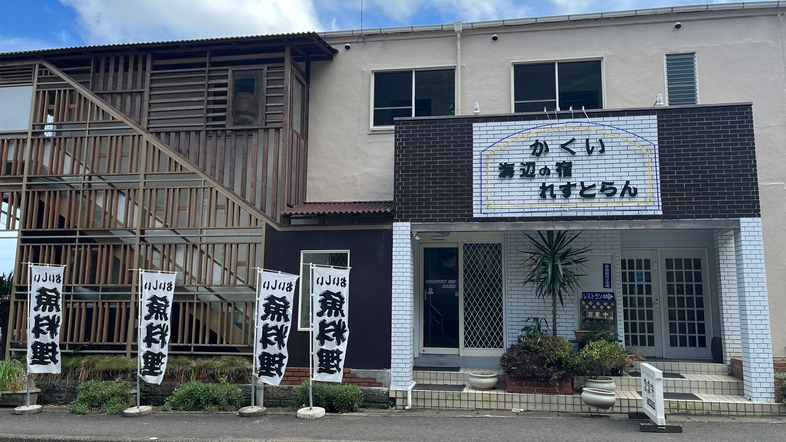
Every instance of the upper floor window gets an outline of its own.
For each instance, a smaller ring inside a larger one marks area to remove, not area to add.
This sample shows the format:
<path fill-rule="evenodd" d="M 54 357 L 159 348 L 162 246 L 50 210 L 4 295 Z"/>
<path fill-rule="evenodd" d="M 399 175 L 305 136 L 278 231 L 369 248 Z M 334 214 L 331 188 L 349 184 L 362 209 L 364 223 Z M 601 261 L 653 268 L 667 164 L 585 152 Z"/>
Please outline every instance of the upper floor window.
<path fill-rule="evenodd" d="M 455 69 L 392 71 L 394 72 L 375 72 L 373 78 L 372 128 L 388 128 L 393 126 L 395 117 L 432 116 L 454 115 L 455 97 Z"/>
<path fill-rule="evenodd" d="M 233 126 L 241 126 L 258 125 L 262 124 L 262 114 L 264 99 L 264 72 L 261 70 L 243 70 L 233 72 L 232 85 L 231 120 Z"/>
<path fill-rule="evenodd" d="M 665 60 L 666 82 L 666 96 L 668 105 L 699 104 L 696 53 L 690 53 L 665 54 Z"/>
<path fill-rule="evenodd" d="M 603 107 L 603 96 L 601 66 L 601 60 L 558 62 L 518 64 L 513 66 L 513 73 L 514 91 L 513 104 L 514 112 L 528 112 L 562 110 L 567 110 L 571 107 L 576 110 L 581 109 L 599 109 Z"/>

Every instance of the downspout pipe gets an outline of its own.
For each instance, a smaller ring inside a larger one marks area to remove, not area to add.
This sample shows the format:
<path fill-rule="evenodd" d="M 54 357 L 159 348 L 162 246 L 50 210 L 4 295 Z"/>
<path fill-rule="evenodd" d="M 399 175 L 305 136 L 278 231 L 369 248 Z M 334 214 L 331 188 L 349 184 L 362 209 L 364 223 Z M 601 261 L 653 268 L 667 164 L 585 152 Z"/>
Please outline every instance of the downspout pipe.
<path fill-rule="evenodd" d="M 456 96 L 455 115 L 461 115 L 461 77 L 461 40 L 460 40 L 463 29 L 463 23 L 460 21 L 454 23 L 454 30 L 456 34 Z"/>
<path fill-rule="evenodd" d="M 407 389 L 407 405 L 405 406 L 405 410 L 407 410 L 411 409 L 412 397 L 412 390 L 416 383 L 414 380 L 411 380 Z"/>

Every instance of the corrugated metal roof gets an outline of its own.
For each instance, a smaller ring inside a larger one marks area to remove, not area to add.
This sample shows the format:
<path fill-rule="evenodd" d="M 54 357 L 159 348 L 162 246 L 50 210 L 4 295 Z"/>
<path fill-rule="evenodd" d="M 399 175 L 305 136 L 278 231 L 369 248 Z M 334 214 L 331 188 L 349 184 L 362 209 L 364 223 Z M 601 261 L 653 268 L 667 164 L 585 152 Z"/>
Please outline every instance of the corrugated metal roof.
<path fill-rule="evenodd" d="M 374 202 L 312 202 L 304 203 L 282 211 L 282 216 L 333 215 L 350 215 L 373 214 L 390 214 L 393 210 L 393 201 L 376 201 Z"/>
<path fill-rule="evenodd" d="M 42 49 L 0 53 L 0 59 L 11 58 L 16 58 L 20 56 L 45 55 L 56 53 L 78 52 L 82 53 L 89 52 L 115 51 L 125 49 L 158 49 L 162 47 L 172 46 L 187 47 L 220 43 L 252 42 L 256 40 L 271 43 L 307 43 L 312 40 L 322 52 L 334 54 L 339 51 L 332 47 L 316 32 L 302 32 L 300 33 L 274 34 L 264 35 L 210 38 L 189 40 L 178 40 L 135 43 L 122 43 L 102 45 L 95 45 Z"/>

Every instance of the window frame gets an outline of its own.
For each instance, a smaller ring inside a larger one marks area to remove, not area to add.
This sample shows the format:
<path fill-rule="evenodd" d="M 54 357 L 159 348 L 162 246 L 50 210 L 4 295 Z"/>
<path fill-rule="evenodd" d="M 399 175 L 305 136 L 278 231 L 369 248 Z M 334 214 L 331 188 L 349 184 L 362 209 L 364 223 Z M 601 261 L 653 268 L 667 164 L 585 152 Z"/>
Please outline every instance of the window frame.
<path fill-rule="evenodd" d="M 607 89 L 605 79 L 605 56 L 591 56 L 589 57 L 563 58 L 514 61 L 510 63 L 510 109 L 511 113 L 516 113 L 515 108 L 516 103 L 515 96 L 515 66 L 531 64 L 541 64 L 552 63 L 558 66 L 554 69 L 555 81 L 555 99 L 557 111 L 567 110 L 569 109 L 561 109 L 559 102 L 559 74 L 558 63 L 565 63 L 595 61 L 600 61 L 600 85 L 601 89 L 600 100 L 601 109 L 606 109 L 606 91 Z M 551 113 L 555 109 L 546 109 Z M 574 109 L 574 111 L 581 111 L 581 109 Z"/>
<path fill-rule="evenodd" d="M 456 65 L 445 65 L 441 66 L 417 67 L 408 68 L 388 69 L 373 69 L 371 72 L 369 102 L 369 129 L 372 131 L 392 131 L 395 125 L 383 125 L 375 126 L 374 121 L 374 113 L 375 109 L 374 100 L 376 80 L 376 73 L 411 72 L 412 78 L 412 86 L 411 97 L 412 101 L 410 117 L 415 117 L 416 103 L 416 99 L 415 95 L 416 87 L 415 78 L 416 72 L 446 70 L 453 70 L 453 79 L 454 83 L 453 88 L 453 99 L 454 107 L 458 99 L 457 80 L 457 69 Z"/>
<path fill-rule="evenodd" d="M 266 126 L 265 112 L 267 103 L 267 96 L 265 88 L 268 75 L 266 67 L 257 66 L 259 67 L 237 68 L 233 68 L 229 69 L 229 81 L 227 95 L 226 128 L 236 129 L 243 129 L 261 127 Z M 256 124 L 235 124 L 233 114 L 234 110 L 235 92 L 235 75 L 239 72 L 258 72 L 261 74 L 259 79 L 260 83 L 256 87 L 262 89 L 262 93 L 261 98 L 257 98 L 259 105 L 260 123 Z"/>
<path fill-rule="evenodd" d="M 309 283 L 309 287 L 307 287 L 305 282 L 307 278 L 304 278 L 304 271 L 309 271 L 311 262 L 309 261 L 304 261 L 305 254 L 322 254 L 326 255 L 342 253 L 346 255 L 347 261 L 347 267 L 350 267 L 350 249 L 326 249 L 324 250 L 300 250 L 300 256 L 299 279 L 300 283 L 299 285 L 298 300 L 297 331 L 302 331 L 306 332 L 311 331 L 312 325 L 311 323 L 307 324 L 307 328 L 303 326 L 302 314 L 304 310 L 304 300 L 308 298 L 308 307 L 310 313 L 310 276 L 308 279 Z M 304 293 L 305 289 L 309 292 Z"/>
<path fill-rule="evenodd" d="M 693 67 L 695 91 L 695 95 L 696 99 L 694 103 L 689 104 L 685 103 L 673 104 L 674 105 L 697 105 L 701 103 L 700 94 L 698 55 L 698 51 L 689 51 L 685 52 L 673 52 L 663 53 L 664 85 L 665 105 L 673 105 L 670 103 L 669 90 L 668 85 L 669 81 L 667 60 L 669 55 L 684 55 L 693 54 Z"/>

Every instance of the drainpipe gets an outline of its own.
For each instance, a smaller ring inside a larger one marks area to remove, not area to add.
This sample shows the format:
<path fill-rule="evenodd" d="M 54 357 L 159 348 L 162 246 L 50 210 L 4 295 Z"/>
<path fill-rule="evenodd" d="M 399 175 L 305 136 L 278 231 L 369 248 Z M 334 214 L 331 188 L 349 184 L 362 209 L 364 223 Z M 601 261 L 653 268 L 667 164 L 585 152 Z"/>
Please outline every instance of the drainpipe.
<path fill-rule="evenodd" d="M 463 30 L 463 23 L 459 21 L 454 23 L 454 30 L 456 34 L 457 43 L 456 58 L 456 96 L 455 115 L 461 115 L 461 51 L 460 40 L 461 34 Z"/>
<path fill-rule="evenodd" d="M 412 390 L 416 383 L 414 380 L 411 380 L 407 389 L 407 405 L 405 406 L 405 410 L 407 410 L 411 409 L 411 400 Z"/>

